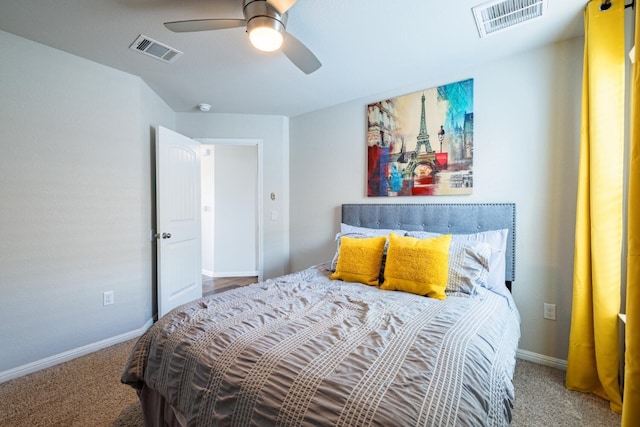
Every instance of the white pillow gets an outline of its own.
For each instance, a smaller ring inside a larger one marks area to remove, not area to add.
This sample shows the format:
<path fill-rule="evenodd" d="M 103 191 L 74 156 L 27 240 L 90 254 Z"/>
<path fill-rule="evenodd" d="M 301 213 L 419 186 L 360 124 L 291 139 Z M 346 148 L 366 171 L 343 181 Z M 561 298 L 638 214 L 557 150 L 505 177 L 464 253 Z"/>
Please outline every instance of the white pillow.
<path fill-rule="evenodd" d="M 408 232 L 406 230 L 386 229 L 377 229 L 361 227 L 341 223 L 341 234 L 367 234 L 371 236 L 376 236 L 387 235 L 391 232 L 403 236 Z"/>
<path fill-rule="evenodd" d="M 496 290 L 500 293 L 506 289 L 505 283 L 506 277 L 506 250 L 509 229 L 502 229 L 500 230 L 492 230 L 469 234 L 453 234 L 452 242 L 459 241 L 478 241 L 488 243 L 492 248 L 492 252 L 489 261 L 489 271 L 485 287 Z M 421 238 L 432 238 L 441 235 L 441 233 L 426 232 L 420 231 L 409 231 L 406 236 Z"/>

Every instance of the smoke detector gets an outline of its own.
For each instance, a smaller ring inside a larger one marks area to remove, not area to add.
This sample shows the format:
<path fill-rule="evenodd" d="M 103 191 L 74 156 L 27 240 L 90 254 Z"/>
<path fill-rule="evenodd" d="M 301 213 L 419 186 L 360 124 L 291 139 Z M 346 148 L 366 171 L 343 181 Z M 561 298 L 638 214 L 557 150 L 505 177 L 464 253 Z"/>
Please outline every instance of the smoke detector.
<path fill-rule="evenodd" d="M 480 37 L 483 38 L 491 34 L 505 30 L 543 16 L 547 9 L 547 4 L 548 0 L 495 0 L 472 8 L 473 13 L 475 18 Z"/>
<path fill-rule="evenodd" d="M 200 103 L 202 104 L 198 104 L 198 107 L 202 112 L 206 112 L 210 111 L 211 107 L 211 105 L 204 103 Z"/>

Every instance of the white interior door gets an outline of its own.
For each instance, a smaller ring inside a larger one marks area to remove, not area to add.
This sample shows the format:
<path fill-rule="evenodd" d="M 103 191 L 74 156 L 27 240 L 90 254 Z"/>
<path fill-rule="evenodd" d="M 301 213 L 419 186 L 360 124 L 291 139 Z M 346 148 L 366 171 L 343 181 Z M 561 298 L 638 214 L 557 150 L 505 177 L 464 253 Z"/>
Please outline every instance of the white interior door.
<path fill-rule="evenodd" d="M 200 168 L 200 143 L 163 127 L 159 126 L 156 132 L 156 189 L 158 278 L 158 316 L 161 317 L 177 306 L 201 297 L 202 293 L 201 259 Z"/>

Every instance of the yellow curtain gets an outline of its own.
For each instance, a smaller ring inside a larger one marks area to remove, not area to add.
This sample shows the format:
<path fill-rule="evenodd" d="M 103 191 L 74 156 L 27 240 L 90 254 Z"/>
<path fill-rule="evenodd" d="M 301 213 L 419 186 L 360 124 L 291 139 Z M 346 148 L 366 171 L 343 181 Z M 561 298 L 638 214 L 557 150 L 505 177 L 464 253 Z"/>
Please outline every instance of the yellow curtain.
<path fill-rule="evenodd" d="M 585 40 L 581 126 L 581 140 L 575 238 L 573 300 L 566 384 L 569 389 L 596 394 L 610 401 L 610 409 L 621 413 L 622 405 L 618 380 L 619 349 L 618 344 L 618 315 L 620 308 L 621 254 L 622 245 L 624 126 L 624 1 L 614 1 L 608 10 L 600 11 L 602 0 L 593 0 L 587 4 L 585 12 Z"/>
<path fill-rule="evenodd" d="M 624 394 L 622 416 L 622 427 L 628 427 L 640 425 L 640 81 L 639 56 L 635 55 L 632 67 L 631 100 L 631 142 L 629 172 L 628 211 L 628 236 L 626 313 L 627 317 L 625 344 L 626 342 L 625 363 Z M 635 6 L 635 34 L 634 41 L 637 51 L 640 47 L 640 7 Z"/>

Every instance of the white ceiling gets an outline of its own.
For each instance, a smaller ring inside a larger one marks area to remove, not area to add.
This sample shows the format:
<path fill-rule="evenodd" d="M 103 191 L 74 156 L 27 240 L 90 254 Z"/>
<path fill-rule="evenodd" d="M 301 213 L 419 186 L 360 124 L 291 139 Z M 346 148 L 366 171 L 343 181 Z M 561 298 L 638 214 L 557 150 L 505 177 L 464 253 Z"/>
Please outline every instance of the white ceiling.
<path fill-rule="evenodd" d="M 168 21 L 211 18 L 242 18 L 242 0 L 0 0 L 0 29 L 141 77 L 158 94 L 177 112 L 195 112 L 199 103 L 211 103 L 213 113 L 272 114 L 294 116 L 352 100 L 413 85 L 439 77 L 438 83 L 448 83 L 446 75 L 455 71 L 468 70 L 470 78 L 475 65 L 583 34 L 583 11 L 587 0 L 549 0 L 547 14 L 543 17 L 483 39 L 479 38 L 471 9 L 487 0 L 299 0 L 289 12 L 287 30 L 314 52 L 323 65 L 313 74 L 307 75 L 300 71 L 280 52 L 266 54 L 251 48 L 244 28 L 192 33 L 173 33 L 162 25 Z M 173 63 L 168 64 L 128 49 L 140 33 L 185 53 Z"/>

